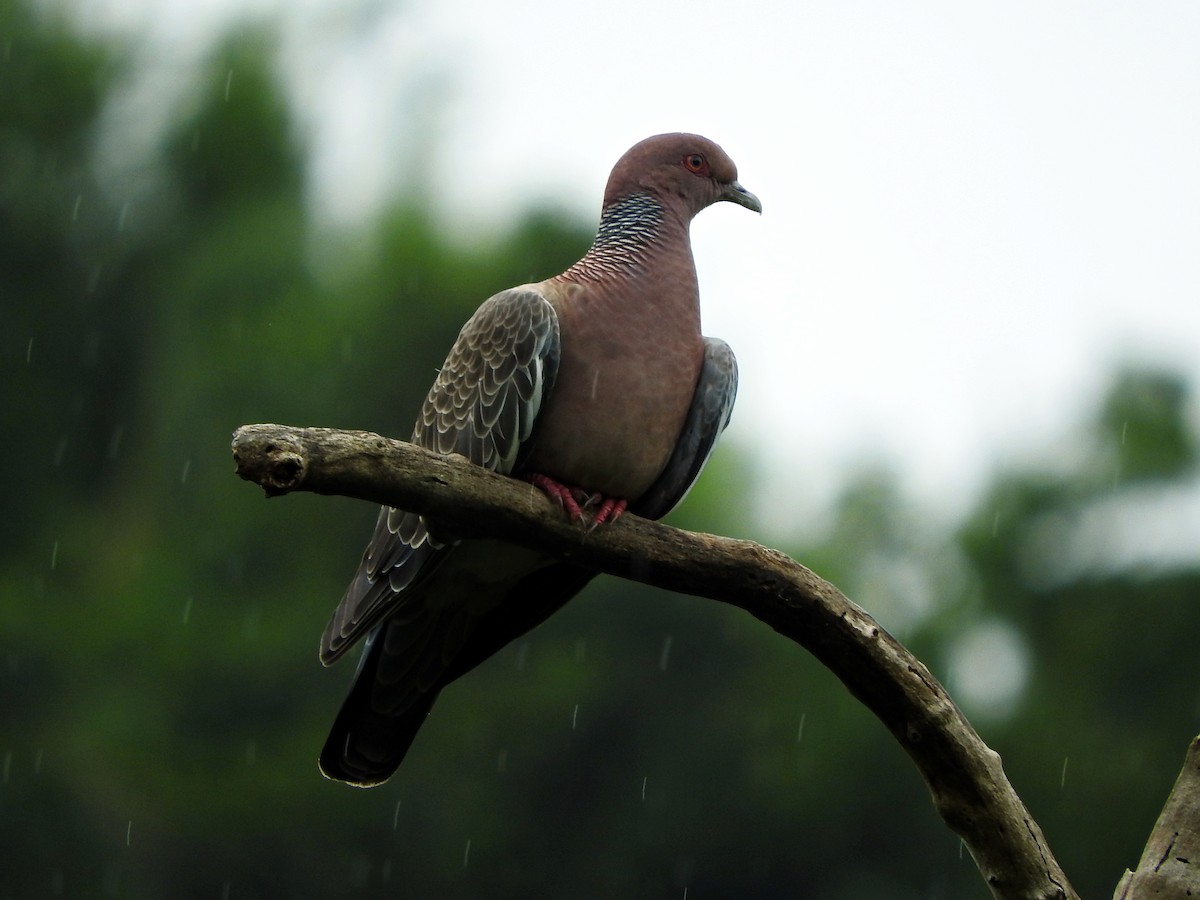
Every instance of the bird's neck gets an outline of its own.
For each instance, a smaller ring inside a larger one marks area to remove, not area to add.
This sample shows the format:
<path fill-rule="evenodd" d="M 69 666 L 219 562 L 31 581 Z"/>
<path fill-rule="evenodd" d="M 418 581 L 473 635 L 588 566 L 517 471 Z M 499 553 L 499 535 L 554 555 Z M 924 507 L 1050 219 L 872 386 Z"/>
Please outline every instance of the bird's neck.
<path fill-rule="evenodd" d="M 690 262 L 690 246 L 686 221 L 666 208 L 659 199 L 648 193 L 636 193 L 615 201 L 604 209 L 593 244 L 585 256 L 557 278 L 567 281 L 583 282 L 606 278 L 616 275 L 645 275 L 654 268 L 656 259 L 664 255 L 663 250 L 674 249 L 671 242 L 681 240 Z"/>

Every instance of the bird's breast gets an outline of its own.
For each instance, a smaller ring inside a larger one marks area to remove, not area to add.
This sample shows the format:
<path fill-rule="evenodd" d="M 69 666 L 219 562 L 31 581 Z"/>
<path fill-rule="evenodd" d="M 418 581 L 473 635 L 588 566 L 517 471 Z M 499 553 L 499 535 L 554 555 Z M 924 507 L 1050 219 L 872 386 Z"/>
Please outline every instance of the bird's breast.
<path fill-rule="evenodd" d="M 525 470 L 544 474 L 591 492 L 633 500 L 645 492 L 664 467 L 676 443 L 692 399 L 703 355 L 695 290 L 687 291 L 686 281 L 676 296 L 666 292 L 649 297 L 614 294 L 578 296 L 558 310 L 562 348 L 558 375 L 536 427 Z"/>

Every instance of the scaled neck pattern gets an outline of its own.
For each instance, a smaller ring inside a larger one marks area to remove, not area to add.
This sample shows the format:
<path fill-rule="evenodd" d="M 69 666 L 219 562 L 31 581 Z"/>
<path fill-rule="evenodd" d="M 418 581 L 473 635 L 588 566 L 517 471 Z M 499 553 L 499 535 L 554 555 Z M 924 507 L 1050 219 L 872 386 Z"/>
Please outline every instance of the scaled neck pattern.
<path fill-rule="evenodd" d="M 617 274 L 639 273 L 644 270 L 656 244 L 660 239 L 666 212 L 660 201 L 648 193 L 636 193 L 616 201 L 606 208 L 603 212 L 593 244 L 585 256 L 558 277 L 564 280 L 580 282 L 602 279 Z"/>

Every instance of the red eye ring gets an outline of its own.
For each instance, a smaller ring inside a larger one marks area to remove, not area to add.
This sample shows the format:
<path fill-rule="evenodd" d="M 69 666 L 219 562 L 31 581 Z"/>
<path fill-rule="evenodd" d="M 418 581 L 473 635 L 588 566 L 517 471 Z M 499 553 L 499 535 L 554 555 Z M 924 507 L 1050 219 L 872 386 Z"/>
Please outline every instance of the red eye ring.
<path fill-rule="evenodd" d="M 708 173 L 708 165 L 704 156 L 699 153 L 692 153 L 685 156 L 682 161 L 685 168 L 694 174 L 703 175 Z"/>

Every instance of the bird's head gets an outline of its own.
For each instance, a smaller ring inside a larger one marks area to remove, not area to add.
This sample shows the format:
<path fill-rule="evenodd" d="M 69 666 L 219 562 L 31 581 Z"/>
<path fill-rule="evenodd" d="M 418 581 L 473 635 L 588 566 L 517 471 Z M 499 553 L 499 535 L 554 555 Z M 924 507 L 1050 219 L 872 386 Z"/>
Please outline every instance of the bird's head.
<path fill-rule="evenodd" d="M 636 144 L 621 157 L 611 173 L 605 192 L 604 206 L 636 193 L 649 192 L 668 204 L 680 204 L 689 218 L 717 201 L 731 201 L 759 213 L 762 209 L 758 198 L 741 186 L 737 179 L 737 168 L 732 160 L 717 144 L 702 136 L 684 133 L 671 133 L 650 137 Z"/>

